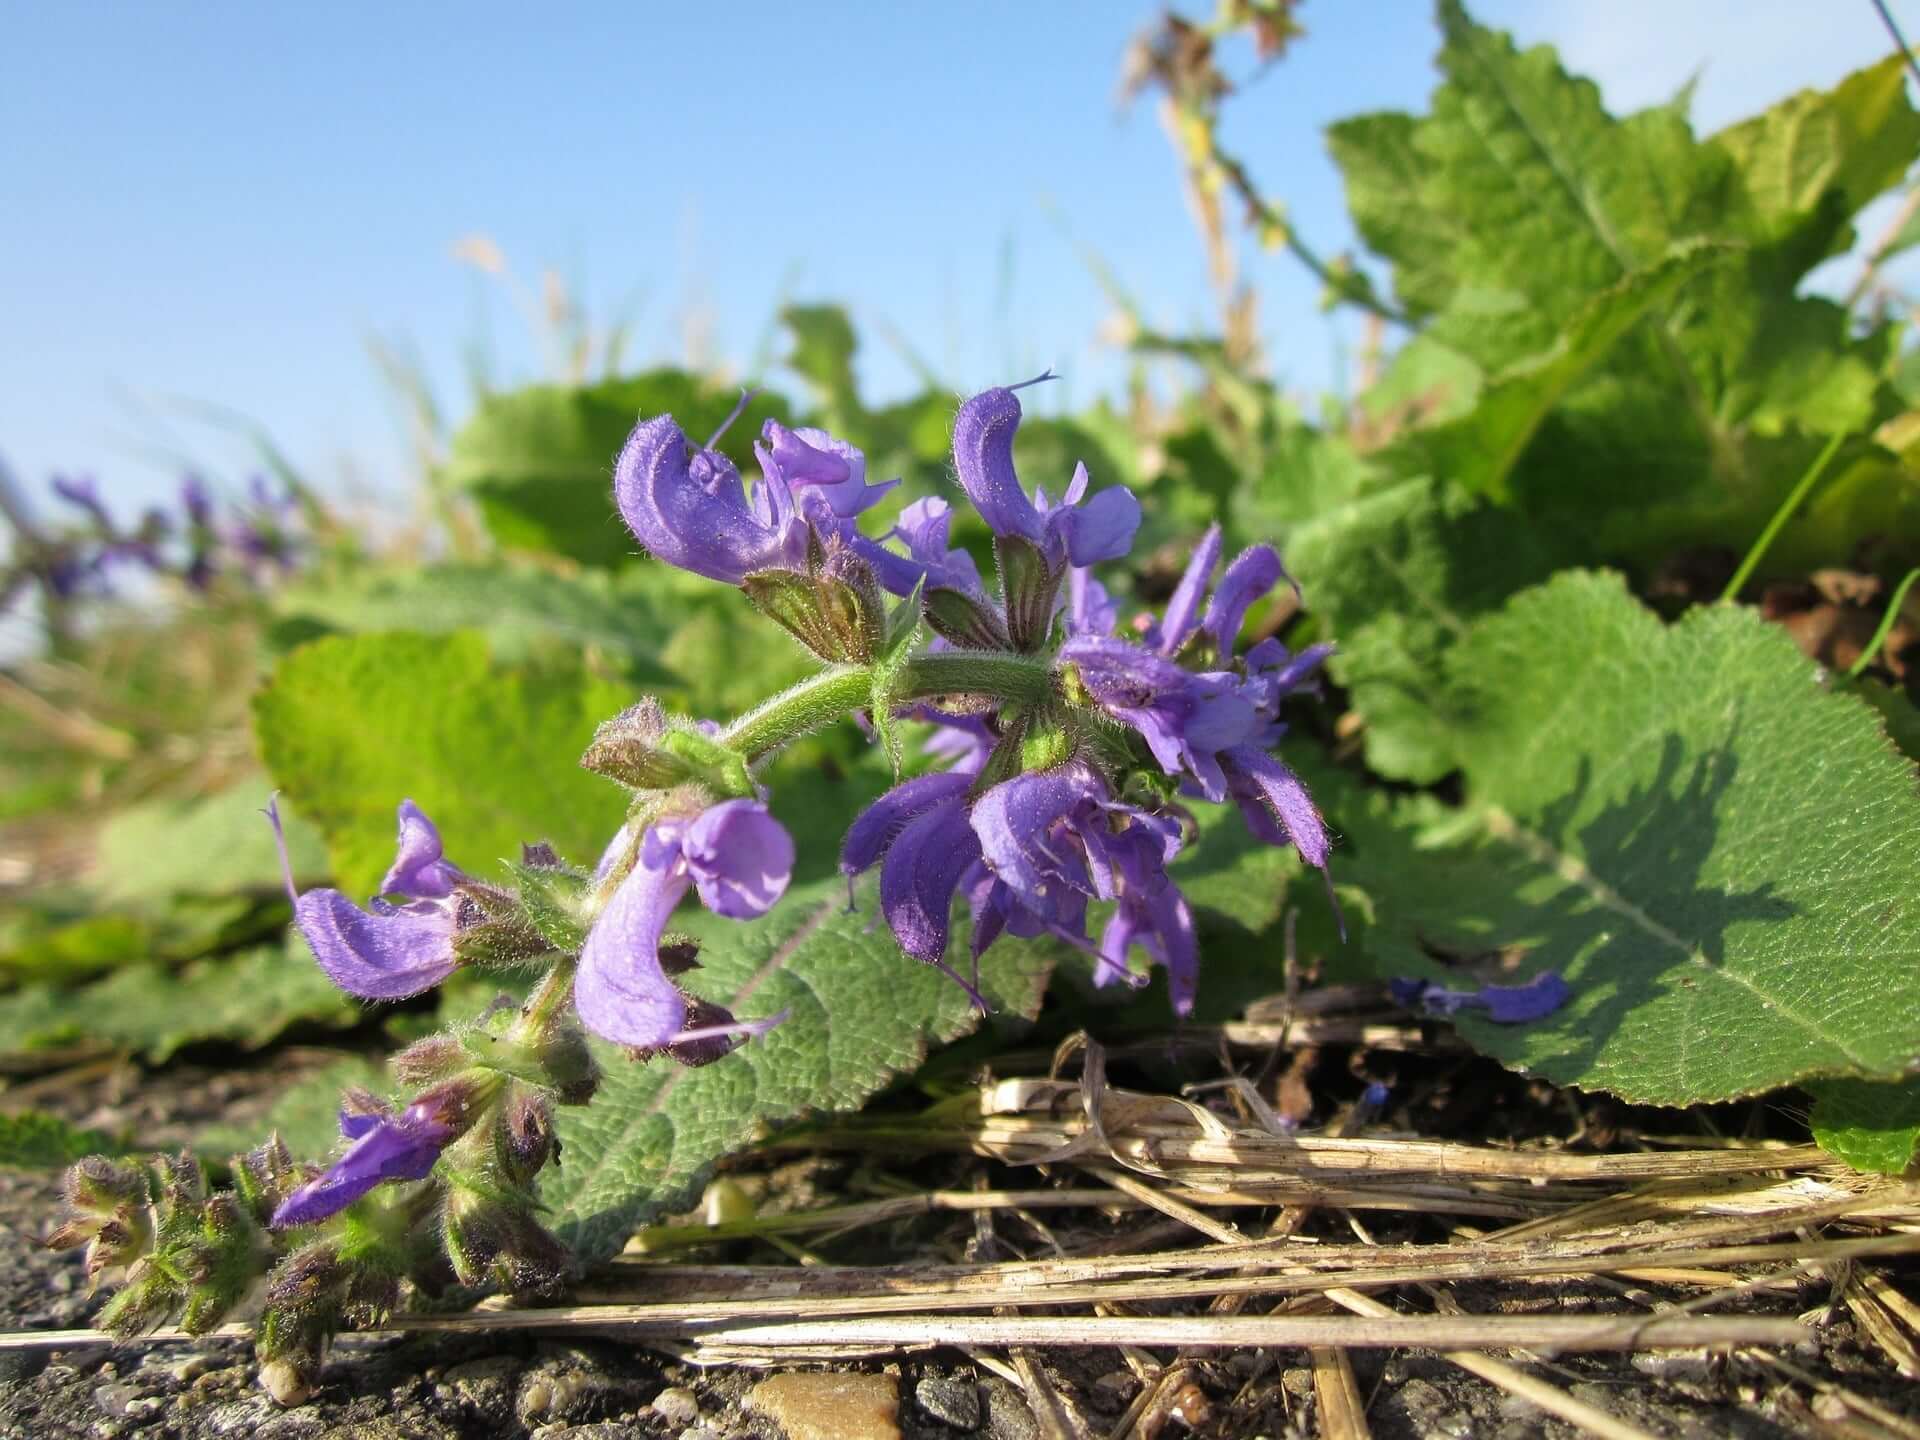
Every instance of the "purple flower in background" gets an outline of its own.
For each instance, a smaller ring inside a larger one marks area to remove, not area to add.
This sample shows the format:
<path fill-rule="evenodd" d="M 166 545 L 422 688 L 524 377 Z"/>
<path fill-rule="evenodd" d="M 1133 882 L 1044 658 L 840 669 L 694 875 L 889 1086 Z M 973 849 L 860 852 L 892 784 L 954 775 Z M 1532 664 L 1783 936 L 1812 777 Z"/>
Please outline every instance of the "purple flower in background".
<path fill-rule="evenodd" d="M 1499 1024 L 1524 1024 L 1543 1019 L 1565 1006 L 1571 998 L 1571 989 L 1557 971 L 1546 969 L 1520 985 L 1485 984 L 1474 990 L 1448 989 L 1433 981 L 1416 978 L 1391 980 L 1388 988 L 1396 1004 L 1440 1017 L 1452 1017 L 1464 1011 L 1476 1012 Z"/>
<path fill-rule="evenodd" d="M 407 904 L 395 905 L 377 896 L 362 910 L 337 889 L 321 888 L 299 893 L 295 886 L 276 801 L 264 811 L 273 826 L 296 922 L 321 967 L 339 988 L 364 999 L 391 1000 L 418 994 L 440 983 L 459 965 L 453 942 L 460 928 L 460 900 L 453 887 L 465 876 L 441 859 L 439 833 L 410 800 L 401 803 L 399 852 L 382 890 L 407 897 Z"/>
<path fill-rule="evenodd" d="M 182 480 L 180 490 L 181 506 L 189 527 L 195 529 L 202 529 L 212 525 L 213 509 L 211 495 L 204 481 L 198 475 L 189 475 Z"/>
<path fill-rule="evenodd" d="M 420 1180 L 429 1176 L 441 1152 L 465 1128 L 461 1117 L 432 1098 L 422 1098 L 397 1116 L 341 1111 L 340 1132 L 351 1143 L 347 1151 L 322 1174 L 291 1192 L 273 1212 L 271 1224 L 276 1230 L 316 1223 L 340 1212 L 382 1182 Z"/>
<path fill-rule="evenodd" d="M 1060 503 L 1050 504 L 1042 490 L 1029 499 L 1015 472 L 1012 455 L 1014 436 L 1023 414 L 1015 390 L 1051 378 L 1051 372 L 1019 386 L 990 389 L 964 402 L 954 423 L 953 460 L 961 485 L 995 535 L 1020 537 L 1035 546 L 1055 569 L 1069 562 L 1080 567 L 1126 555 L 1141 519 L 1137 499 L 1122 486 L 1105 489 L 1082 505 L 1089 482 L 1084 465 L 1078 465 Z"/>
<path fill-rule="evenodd" d="M 618 1044 L 650 1051 L 710 1039 L 762 1034 L 784 1017 L 739 1022 L 718 1006 L 702 1006 L 701 1023 L 689 1025 L 690 1004 L 662 967 L 658 944 L 672 911 L 689 889 L 697 889 L 704 904 L 726 918 L 745 919 L 765 913 L 786 890 L 796 853 L 790 835 L 759 800 L 734 799 L 712 806 L 696 817 L 659 820 L 642 834 L 636 863 L 598 915 L 581 954 L 574 995 L 581 1019 L 590 1030 Z"/>
<path fill-rule="evenodd" d="M 91 476 L 77 476 L 55 475 L 49 485 L 56 496 L 83 511 L 104 534 L 114 534 L 115 527 L 99 494 L 97 481 Z"/>

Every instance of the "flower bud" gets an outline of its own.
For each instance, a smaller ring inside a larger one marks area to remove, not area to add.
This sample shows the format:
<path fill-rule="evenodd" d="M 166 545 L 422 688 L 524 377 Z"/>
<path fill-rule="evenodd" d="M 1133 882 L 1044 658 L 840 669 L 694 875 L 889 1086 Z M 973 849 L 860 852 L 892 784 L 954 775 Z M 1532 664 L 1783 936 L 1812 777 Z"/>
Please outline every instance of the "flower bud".
<path fill-rule="evenodd" d="M 257 1223 L 264 1224 L 289 1192 L 307 1179 L 303 1171 L 295 1165 L 285 1145 L 276 1132 L 263 1144 L 235 1159 L 232 1169 L 235 1190 Z"/>
<path fill-rule="evenodd" d="M 491 1284 L 514 1294 L 551 1289 L 566 1279 L 571 1270 L 571 1257 L 565 1246 L 513 1202 L 467 1190 L 450 1193 L 441 1227 L 447 1254 L 462 1285 L 478 1287 Z"/>
<path fill-rule="evenodd" d="M 472 1057 L 456 1035 L 440 1032 L 422 1038 L 393 1055 L 388 1062 L 389 1069 L 398 1084 L 408 1087 L 425 1084 L 446 1078 L 471 1064 Z"/>
<path fill-rule="evenodd" d="M 529 1187 L 539 1172 L 559 1150 L 554 1133 L 551 1106 L 537 1091 L 517 1086 L 502 1111 L 496 1134 L 496 1154 L 503 1174 L 515 1185 L 524 1189 Z"/>

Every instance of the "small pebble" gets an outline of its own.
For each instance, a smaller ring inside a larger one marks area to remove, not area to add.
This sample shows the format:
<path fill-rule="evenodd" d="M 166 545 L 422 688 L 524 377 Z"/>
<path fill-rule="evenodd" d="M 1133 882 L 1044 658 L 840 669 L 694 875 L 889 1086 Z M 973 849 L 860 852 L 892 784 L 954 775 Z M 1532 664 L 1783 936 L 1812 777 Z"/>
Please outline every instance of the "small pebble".
<path fill-rule="evenodd" d="M 899 1440 L 897 1383 L 890 1377 L 882 1375 L 791 1372 L 774 1376 L 754 1386 L 745 1399 L 746 1409 L 774 1420 L 791 1440 Z"/>
<path fill-rule="evenodd" d="M 1140 1388 L 1140 1381 L 1132 1372 L 1125 1370 L 1116 1370 L 1097 1377 L 1091 1384 L 1091 1400 L 1100 1409 L 1110 1412 L 1119 1412 L 1129 1405 Z"/>
<path fill-rule="evenodd" d="M 685 1387 L 673 1386 L 663 1390 L 651 1401 L 651 1409 L 665 1424 L 690 1425 L 699 1418 L 700 1412 L 698 1400 L 694 1393 Z"/>
<path fill-rule="evenodd" d="M 972 1379 L 931 1375 L 921 1379 L 915 1387 L 915 1399 L 921 1409 L 934 1418 L 963 1431 L 971 1431 L 979 1427 L 982 1411 L 978 1386 Z"/>

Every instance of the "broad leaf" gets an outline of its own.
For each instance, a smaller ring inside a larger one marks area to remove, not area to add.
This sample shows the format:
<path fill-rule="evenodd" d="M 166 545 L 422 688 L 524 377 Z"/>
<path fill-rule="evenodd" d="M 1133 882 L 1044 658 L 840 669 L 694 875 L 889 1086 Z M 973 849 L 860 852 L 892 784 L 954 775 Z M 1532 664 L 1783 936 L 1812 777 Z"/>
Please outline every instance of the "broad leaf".
<path fill-rule="evenodd" d="M 1841 1078 L 1813 1081 L 1805 1087 L 1814 1100 L 1811 1123 L 1814 1139 L 1821 1147 L 1859 1171 L 1896 1175 L 1907 1173 L 1920 1149 L 1920 1080 L 1877 1082 Z"/>
<path fill-rule="evenodd" d="M 1594 295 L 1568 322 L 1551 347 L 1505 369 L 1482 387 L 1473 411 L 1450 423 L 1419 433 L 1418 442 L 1431 473 L 1445 476 L 1467 491 L 1502 500 L 1510 499 L 1509 476 L 1551 409 L 1650 310 L 1666 304 L 1681 286 L 1727 254 L 1726 247 L 1697 243 L 1679 247 L 1656 265 L 1636 271 Z"/>
<path fill-rule="evenodd" d="M 1462 1021 L 1475 1045 L 1557 1082 L 1609 1090 L 1636 1102 L 1684 1104 L 1748 1095 L 1822 1073 L 1897 1075 L 1920 1051 L 1920 918 L 1911 878 L 1920 822 L 1911 764 L 1891 750 L 1872 714 L 1854 697 L 1830 693 L 1788 637 L 1747 610 L 1698 609 L 1666 628 L 1611 576 L 1573 572 L 1520 596 L 1454 647 L 1447 661 L 1456 700 L 1454 749 L 1465 771 L 1468 806 L 1453 812 L 1426 800 L 1331 811 L 1350 842 L 1349 875 L 1371 892 L 1377 909 L 1367 942 L 1384 974 L 1439 974 L 1435 954 L 1480 968 L 1496 960 L 1516 976 L 1556 968 L 1573 987 L 1574 1001 L 1552 1019 L 1521 1027 Z"/>
<path fill-rule="evenodd" d="M 410 797 L 439 825 L 450 858 L 472 873 L 492 877 L 497 861 L 518 859 L 521 843 L 550 839 L 566 857 L 591 863 L 624 818 L 625 793 L 577 765 L 598 723 L 633 700 L 632 692 L 589 675 L 576 661 L 529 670 L 494 664 L 483 636 L 457 631 L 445 636 L 378 634 L 328 637 L 303 646 L 283 659 L 255 702 L 256 728 L 266 766 L 294 805 L 325 833 L 338 886 L 353 895 L 370 893 L 392 860 L 397 805 Z"/>
<path fill-rule="evenodd" d="M 136 1052 L 152 1063 L 163 1062 L 184 1045 L 217 1040 L 252 1048 L 269 1042 L 296 1022 L 345 1027 L 357 1023 L 362 1013 L 330 983 L 297 937 L 284 945 L 264 946 L 235 955 L 199 960 L 177 971 L 149 964 L 128 966 L 106 979 L 74 991 L 34 985 L 0 998 L 0 1053 L 12 1054 L 82 1043 L 102 1044 Z"/>
<path fill-rule="evenodd" d="M 127 1148 L 123 1142 L 99 1130 L 77 1128 L 57 1116 L 34 1111 L 0 1115 L 0 1167 L 35 1169 L 61 1168 L 93 1154 L 119 1154 Z"/>
<path fill-rule="evenodd" d="M 438 634 L 464 629 L 484 631 L 499 659 L 524 659 L 546 646 L 589 647 L 616 660 L 635 683 L 658 684 L 672 679 L 656 658 L 680 619 L 685 603 L 663 567 L 637 567 L 616 577 L 593 572 L 570 576 L 547 571 L 496 566 L 446 565 L 415 571 L 384 571 L 322 585 L 307 585 L 278 592 L 274 601 L 282 614 L 330 631 L 406 630 Z"/>
<path fill-rule="evenodd" d="M 1329 670 L 1365 721 L 1368 764 L 1387 777 L 1427 783 L 1456 767 L 1442 658 L 1476 620 L 1517 590 L 1550 574 L 1553 559 L 1541 535 L 1510 514 L 1449 494 L 1433 482 L 1418 478 L 1360 498 L 1294 531 L 1285 549 L 1287 563 L 1302 585 L 1308 606 L 1338 647 Z"/>
<path fill-rule="evenodd" d="M 688 1205 L 716 1161 L 776 1125 L 815 1111 L 854 1108 L 894 1077 L 916 1068 L 931 1047 L 972 1031 L 980 1018 L 954 982 L 902 954 L 889 931 L 875 919 L 870 885 L 859 910 L 849 911 L 844 883 L 831 880 L 791 891 L 764 919 L 742 923 L 720 920 L 703 911 L 686 913 L 681 926 L 701 936 L 701 968 L 687 978 L 688 988 L 746 1018 L 790 1010 L 786 1023 L 710 1066 L 688 1070 L 663 1058 L 637 1065 L 615 1050 L 601 1050 L 606 1079 L 590 1107 L 558 1111 L 565 1162 L 543 1180 L 542 1193 L 565 1236 L 589 1259 L 614 1252 L 637 1222 Z M 1047 946 L 1003 942 L 988 953 L 981 986 L 998 1012 L 1029 1017 L 1036 1012 L 1050 963 Z M 949 964 L 966 967 L 968 938 L 962 924 L 949 950 Z"/>
<path fill-rule="evenodd" d="M 272 783 L 258 774 L 214 794 L 183 801 L 153 800 L 119 810 L 101 831 L 93 891 L 102 905 L 118 906 L 165 901 L 176 895 L 226 895 L 255 892 L 279 895 L 283 884 L 282 871 L 271 829 L 261 812 L 272 792 Z M 327 874 L 326 849 L 316 829 L 288 807 L 283 807 L 283 821 L 292 869 L 297 877 L 320 880 Z"/>
<path fill-rule="evenodd" d="M 1754 117 L 1717 134 L 1710 141 L 1735 159 L 1762 236 L 1791 248 L 1795 276 L 1827 256 L 1845 250 L 1853 239 L 1849 220 L 1874 197 L 1900 183 L 1920 148 L 1920 121 L 1906 97 L 1907 73 L 1904 58 L 1894 55 L 1848 76 L 1831 92 L 1803 90 Z"/>

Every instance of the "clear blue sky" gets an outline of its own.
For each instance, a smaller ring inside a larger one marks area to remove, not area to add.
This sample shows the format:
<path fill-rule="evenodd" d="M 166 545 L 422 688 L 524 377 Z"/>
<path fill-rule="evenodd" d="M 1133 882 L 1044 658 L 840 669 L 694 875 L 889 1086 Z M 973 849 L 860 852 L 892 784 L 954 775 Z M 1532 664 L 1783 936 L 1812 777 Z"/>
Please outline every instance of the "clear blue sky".
<path fill-rule="evenodd" d="M 80 4 L 10 5 L 0 22 L 9 71 L 0 92 L 0 451 L 36 489 L 55 468 L 91 469 L 126 504 L 169 490 L 178 467 L 155 449 L 192 453 L 235 482 L 235 446 L 179 409 L 179 400 L 222 402 L 256 418 L 322 483 L 393 494 L 408 478 L 396 408 L 366 355 L 369 333 L 414 343 L 457 411 L 461 347 L 485 332 L 504 374 L 534 378 L 541 363 L 505 291 L 451 258 L 459 237 L 484 231 L 527 279 L 556 266 L 604 317 L 633 301 L 637 360 L 683 359 L 695 330 L 714 358 L 744 368 L 781 296 L 847 301 L 862 324 L 867 391 L 881 399 L 914 388 L 913 372 L 880 333 L 892 326 L 958 391 L 1054 364 L 1068 376 L 1047 403 L 1082 403 L 1120 373 L 1096 334 L 1111 312 L 1074 246 L 1096 249 L 1161 325 L 1198 326 L 1211 317 L 1201 252 L 1180 200 L 1175 162 L 1149 108 L 1118 110 L 1115 82 L 1125 44 L 1158 8 L 1131 0 L 977 0 L 963 5 L 798 3 L 666 4 Z M 1887 50 L 1867 0 L 1480 0 L 1475 12 L 1597 78 L 1616 111 L 1662 100 L 1697 70 L 1696 122 L 1705 132 L 1804 85 L 1825 85 Z M 1353 243 L 1320 131 L 1329 120 L 1374 107 L 1421 109 L 1434 80 L 1432 15 L 1423 0 L 1308 0 L 1306 42 L 1230 108 L 1228 140 L 1325 252 Z M 1278 371 L 1306 390 L 1330 384 L 1337 344 L 1308 278 L 1284 256 L 1253 258 Z M 1900 0 L 1895 13 L 1920 28 L 1920 2 Z"/>

